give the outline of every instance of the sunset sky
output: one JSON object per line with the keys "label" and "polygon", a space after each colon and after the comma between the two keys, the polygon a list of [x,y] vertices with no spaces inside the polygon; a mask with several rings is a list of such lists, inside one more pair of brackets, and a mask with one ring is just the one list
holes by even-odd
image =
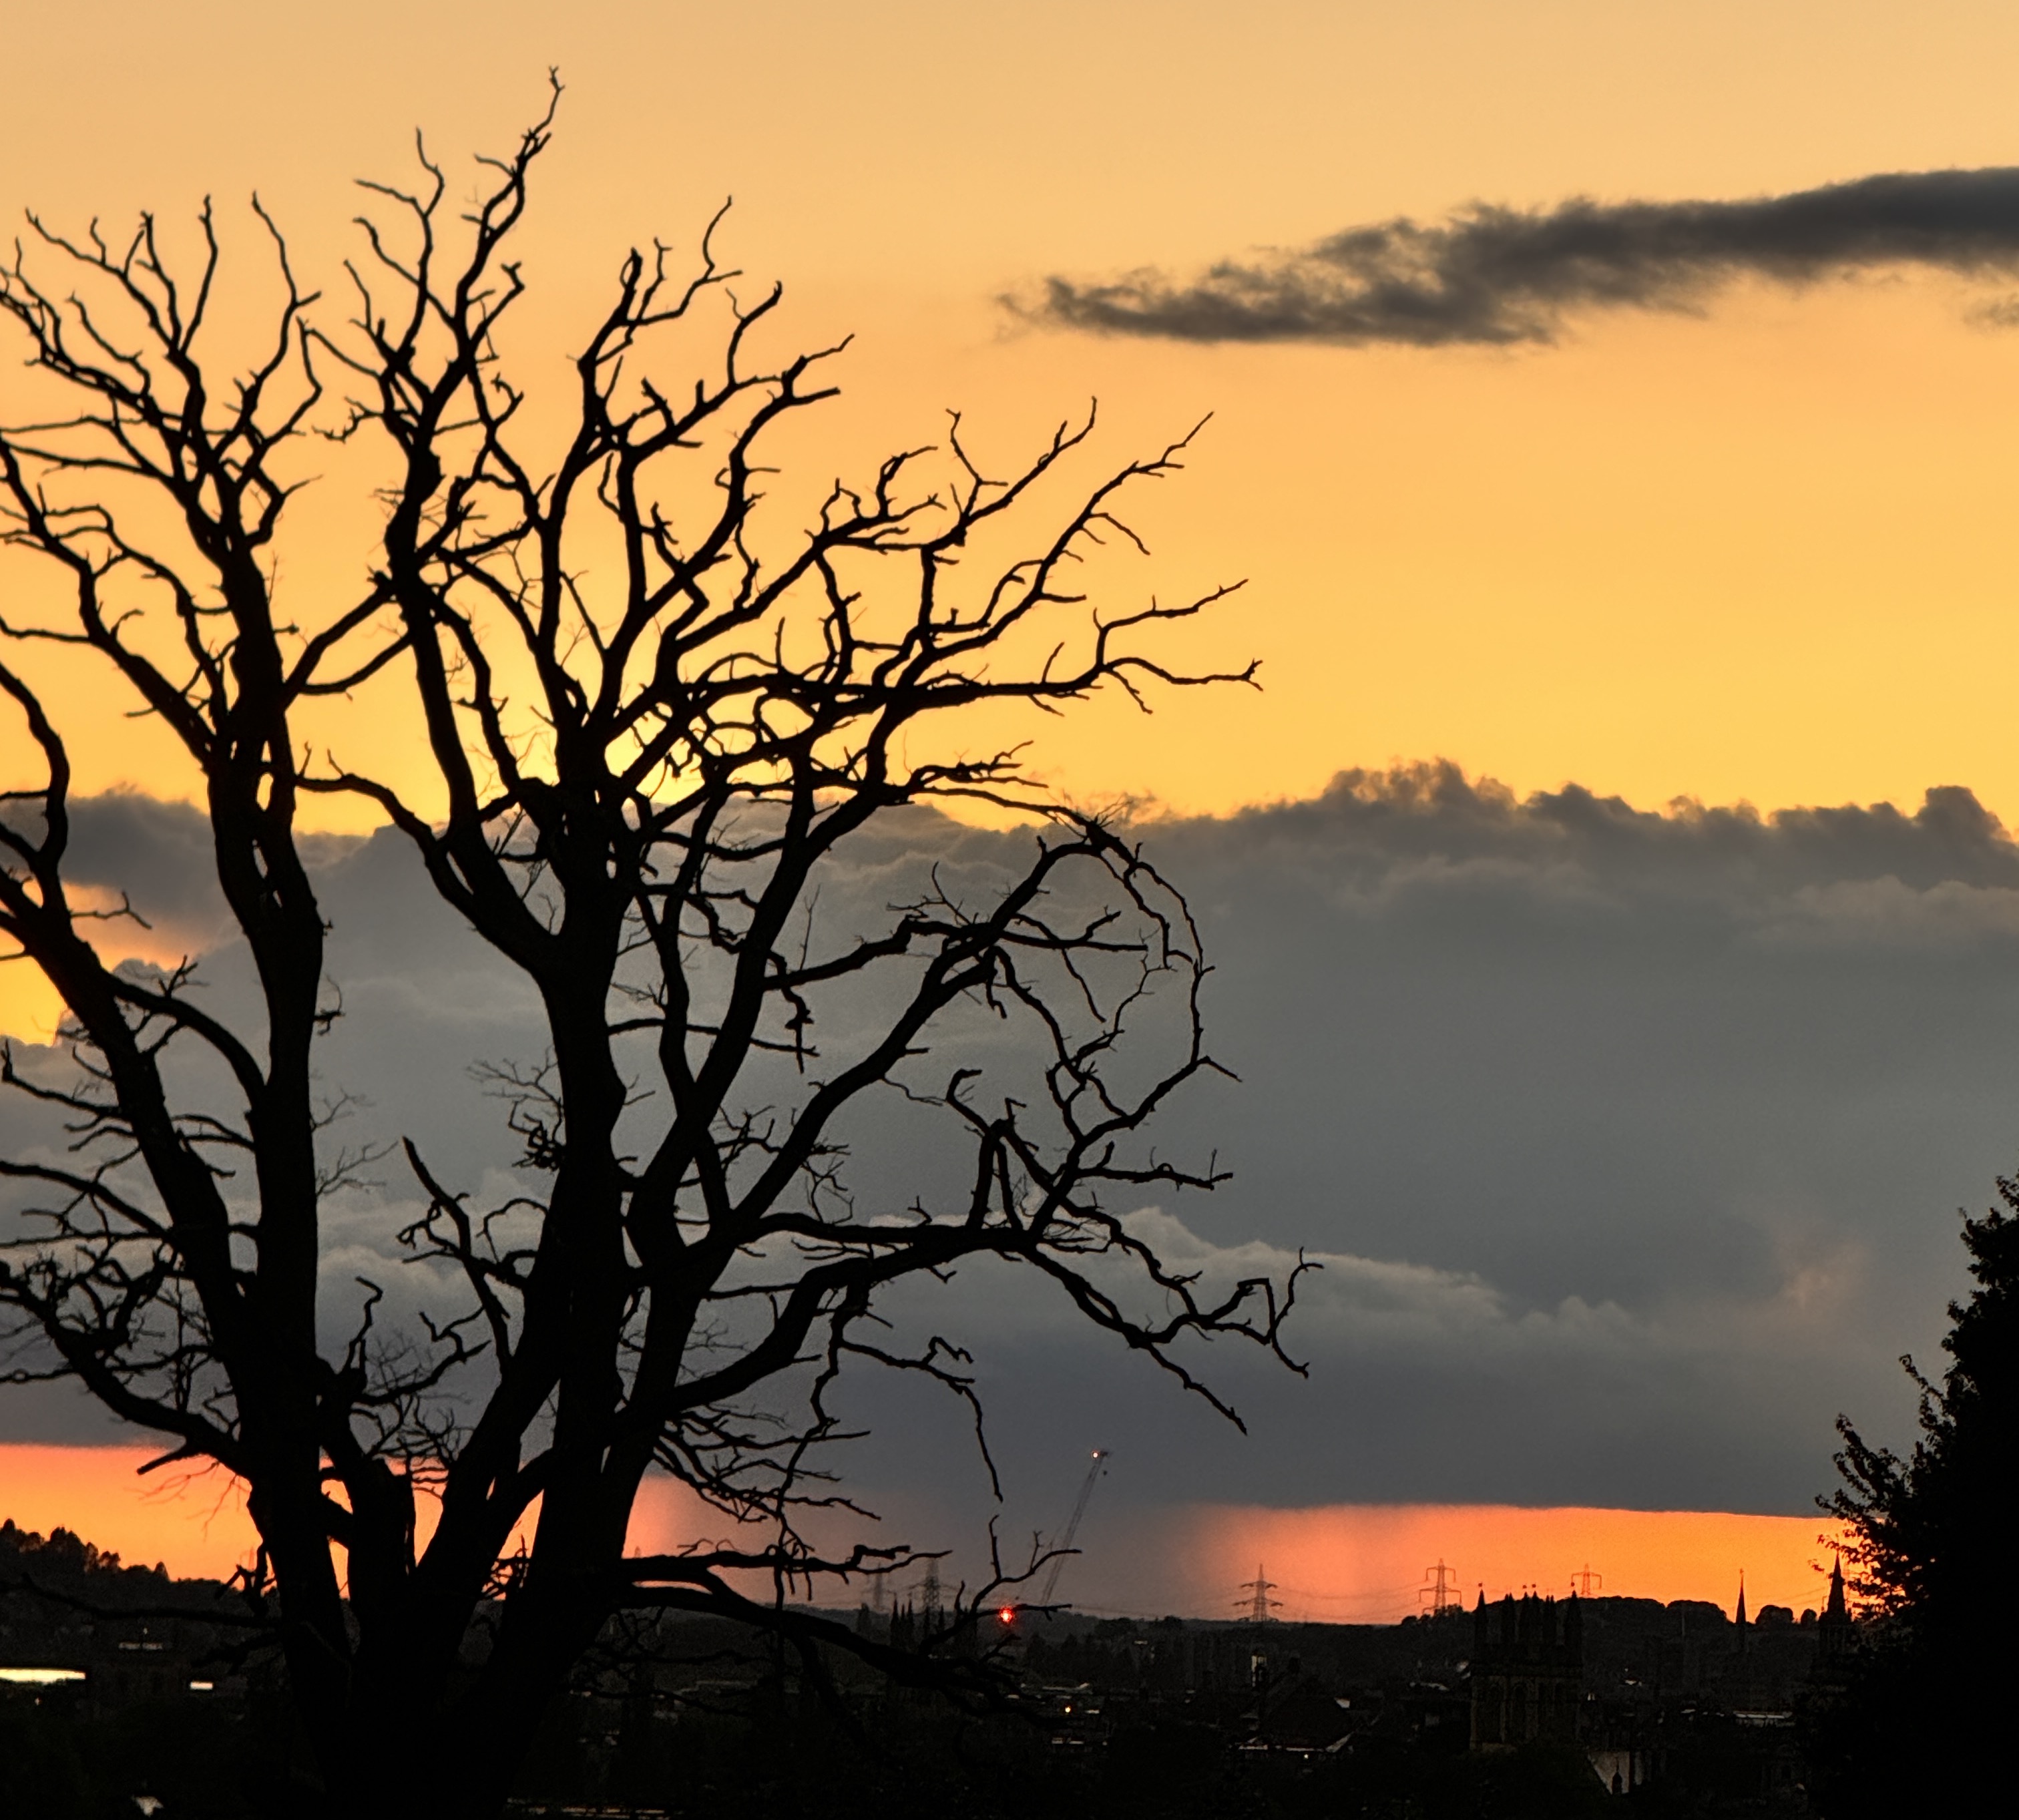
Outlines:
{"label": "sunset sky", "polygon": [[[1314,1382],[1243,1452],[1133,1384],[1089,1393],[1083,1436],[1056,1419],[1093,1363],[1047,1354],[1042,1329],[1000,1336],[1006,1424],[1035,1524],[1068,1499],[1087,1445],[1144,1463],[1088,1548],[1121,1575],[1125,1517],[1165,1539],[1136,1598],[1212,1608],[1225,1565],[1280,1548],[1320,1616],[1397,1584],[1386,1554],[1324,1543],[1324,1510],[1565,1509],[1524,1574],[1484,1517],[1408,1529],[1406,1549],[1454,1554],[1466,1584],[1563,1579],[1604,1541],[1609,1589],[1689,1597],[1767,1532],[1593,1530],[1589,1510],[1718,1511],[1782,1520],[1775,1573],[1807,1572],[1839,1408],[1896,1437],[1912,1416],[1892,1359],[1934,1350],[1958,1272],[1950,1213],[2012,1162],[2019,858],[1964,797],[2019,825],[2019,760],[2006,694],[2019,644],[2010,502],[2019,415],[2019,175],[1803,198],[1873,176],[2019,167],[2019,11],[1987,4],[415,4],[375,12],[82,0],[12,16],[0,79],[0,201],[69,227],[154,207],[180,232],[207,192],[258,300],[256,187],[312,281],[337,293],[360,176],[404,179],[415,127],[466,186],[470,151],[506,148],[557,65],[568,88],[526,241],[529,295],[509,352],[531,384],[558,378],[625,248],[658,235],[683,248],[732,194],[720,248],[757,285],[785,284],[785,338],[811,345],[852,332],[840,400],[795,448],[819,477],[941,433],[948,407],[999,467],[1099,397],[1092,474],[1212,419],[1186,463],[1135,515],[1153,555],[1102,575],[1125,605],[1247,586],[1173,650],[1202,668],[1260,659],[1263,688],[1101,704],[1033,731],[1033,764],[1078,799],[1142,799],[1198,883],[1247,1098],[1214,1101],[1239,1176],[1202,1247],[1310,1248],[1337,1260],[1314,1318]],[[129,1521],[72,1443],[111,1438],[44,1393],[0,1393],[0,1514]],[[49,664],[88,791],[186,797],[190,781],[90,673]],[[280,561],[304,614],[344,598],[370,559],[372,513],[335,451]],[[103,850],[156,868],[169,942],[212,940],[203,892],[165,857],[183,823],[136,810]],[[402,885],[354,893],[361,977],[422,977],[387,947]],[[872,1465],[919,1521],[968,1521],[973,1499],[887,1450]],[[1433,332],[1366,303],[1402,281],[1487,299]],[[1656,815],[1677,799],[1772,811],[1863,805],[1847,821]],[[31,618],[47,581],[0,558],[0,615]],[[49,1007],[16,980],[0,981],[0,1022],[32,1038]],[[1597,224],[1610,252],[1578,260],[1545,245],[1550,223]],[[1441,759],[1504,790],[1428,785],[1387,768]],[[1481,252],[1477,205],[1531,212]],[[343,861],[354,884],[387,861],[366,840]],[[364,704],[341,737],[392,741]],[[474,1024],[518,1015],[469,987]],[[1402,216],[1430,234],[1354,241]]]}
{"label": "sunset sky", "polygon": [[[2012,162],[2008,98],[2019,20],[1996,5],[1254,5],[532,6],[404,7],[395,49],[344,14],[209,3],[179,9],[89,3],[13,20],[0,119],[9,196],[63,222],[152,206],[173,219],[214,192],[243,254],[258,250],[241,203],[256,186],[325,284],[352,242],[353,176],[403,176],[415,126],[447,158],[502,145],[536,107],[550,61],[571,86],[532,224],[524,346],[553,360],[580,333],[624,247],[656,234],[684,246],[723,197],[736,198],[723,245],[753,280],[783,279],[796,338],[855,333],[826,459],[933,434],[950,405],[1002,461],[1097,393],[1118,458],[1216,415],[1191,472],[1144,513],[1163,593],[1246,577],[1250,588],[1201,642],[1263,661],[1267,697],[1173,702],[1144,726],[1118,706],[1047,732],[1042,756],[1078,792],[1143,792],[1191,810],[1312,793],[1343,765],[1444,755],[1524,790],[1576,780],[1637,802],[1913,799],[1929,782],[1968,781],[1997,808],[2019,803],[1999,687],[2010,640],[2003,466],[2019,380],[2019,335],[1983,325],[2000,284],[1905,266],[1785,288],[1742,278],[1684,311],[1572,310],[1553,346],[1189,346],[1020,327],[998,303],[1053,274],[1096,281],[1148,266],[1176,274],[1405,215],[1432,222],[1464,204],[1755,198],[1888,172]],[[145,771],[108,741],[107,779]]]}

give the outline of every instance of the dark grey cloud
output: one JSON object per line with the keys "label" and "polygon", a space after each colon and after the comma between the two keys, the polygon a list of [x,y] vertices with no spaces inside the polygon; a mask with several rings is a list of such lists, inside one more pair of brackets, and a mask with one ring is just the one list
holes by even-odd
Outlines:
{"label": "dark grey cloud", "polygon": [[[1271,1503],[1499,1501],[1802,1512],[1831,1480],[1832,1419],[1847,1408],[1875,1429],[1909,1430],[1913,1408],[1896,1356],[1933,1354],[1961,1276],[1954,1216],[2019,1159],[2019,848],[1967,789],[1934,789],[1916,809],[1855,806],[1770,813],[1681,803],[1652,814],[1575,787],[1524,799],[1437,765],[1343,776],[1318,799],[1145,828],[1147,847],[1190,890],[1219,971],[1210,1010],[1216,1051],[1242,1079],[1203,1089],[1178,1115],[1180,1133],[1210,1135],[1235,1178],[1220,1195],[1147,1214],[1169,1247],[1212,1272],[1282,1264],[1299,1244],[1324,1256],[1299,1337],[1313,1375],[1297,1383],[1223,1350],[1210,1363],[1252,1422],[1245,1440],[991,1284],[961,1286],[1012,1488],[1037,1487],[1019,1516],[1069,1503],[1075,1448],[1120,1449],[1110,1508],[1149,1512],[1190,1499]],[[921,1407],[875,1447],[872,1477],[918,1493],[932,1481],[915,1459],[958,1459],[958,1418]]]}
{"label": "dark grey cloud", "polygon": [[[1897,1355],[1933,1353],[1960,1277],[1954,1215],[2019,1159],[2019,847],[1966,789],[1933,789],[1916,809],[1857,806],[1771,813],[1680,803],[1655,814],[1573,787],[1524,799],[1436,765],[1343,776],[1318,799],[1141,827],[1147,850],[1189,891],[1216,966],[1209,1006],[1216,1053],[1237,1072],[1173,1108],[1169,1145],[1217,1147],[1234,1178],[1223,1192],[1140,1210],[1162,1245],[1209,1274],[1283,1265],[1300,1245],[1323,1257],[1297,1342],[1313,1369],[1301,1383],[1223,1347],[1202,1361],[1251,1419],[1245,1441],[1133,1360],[1107,1351],[1035,1287],[978,1271],[891,1303],[898,1329],[972,1340],[1012,1501],[1005,1532],[1056,1521],[1087,1446],[1118,1450],[1108,1510],[1147,1512],[1183,1502],[1511,1501],[1800,1512],[1829,1482],[1836,1412],[1899,1434],[1913,1419]],[[434,899],[397,839],[325,843],[317,874],[347,1013],[321,1053],[326,1084],[363,1094],[347,1142],[412,1133],[450,1179],[484,1191],[505,1184],[513,1154],[470,1061],[538,1054],[537,1005]],[[855,1466],[873,1501],[941,1516],[956,1540],[985,1506],[961,1410],[866,1379],[846,1412],[876,1424]],[[832,939],[867,926],[930,863],[979,881],[1024,840],[914,813],[891,818],[824,883],[819,915]],[[356,1274],[403,1284],[386,1312],[444,1311],[454,1286],[397,1277],[391,1235],[412,1211],[412,1187],[393,1166],[335,1212],[325,1240],[334,1321]],[[854,1132],[858,1205],[897,1207],[960,1186],[923,1115],[893,1101]],[[108,883],[119,856],[149,857],[148,891],[200,921],[205,859],[179,812],[129,798],[103,810]],[[67,1401],[5,1393],[0,1434],[100,1434]],[[242,961],[225,948],[205,963],[220,1010],[243,1003]],[[56,1142],[20,1105],[0,1100],[0,1143]],[[837,1005],[829,1038],[874,1008]]]}
{"label": "dark grey cloud", "polygon": [[[2019,264],[2019,167],[1883,174],[1783,195],[1734,201],[1602,202],[1583,197],[1535,211],[1473,202],[1434,224],[1403,218],[1350,228],[1306,248],[1220,262],[1195,277],[1145,270],[1103,282],[1048,277],[1038,297],[1011,306],[1064,327],[1199,342],[1314,341],[1350,346],[1541,343],[1555,339],[1567,315],[1606,308],[1689,309],[1719,285],[1746,274],[1792,285],[1887,266],[1921,266],[1970,276],[2006,273]],[[1983,314],[1988,321],[2008,321],[2010,305],[1993,303]]]}

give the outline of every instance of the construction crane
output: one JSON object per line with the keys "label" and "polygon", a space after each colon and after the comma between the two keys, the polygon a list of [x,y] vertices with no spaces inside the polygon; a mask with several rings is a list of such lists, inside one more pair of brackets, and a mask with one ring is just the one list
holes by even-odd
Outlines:
{"label": "construction crane", "polygon": [[1067,1552],[1071,1550],[1077,1532],[1089,1506],[1097,1480],[1105,1471],[1104,1463],[1110,1456],[1109,1450],[1096,1449],[1092,1452],[1090,1467],[1060,1540],[1055,1546],[1056,1554],[1038,1602],[1040,1606],[1050,1605],[1064,1567]]}

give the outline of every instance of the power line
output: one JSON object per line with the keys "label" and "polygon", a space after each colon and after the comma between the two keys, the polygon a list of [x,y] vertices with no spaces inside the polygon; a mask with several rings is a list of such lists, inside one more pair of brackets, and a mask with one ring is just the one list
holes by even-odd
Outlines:
{"label": "power line", "polygon": [[1280,1584],[1276,1590],[1289,1591],[1297,1599],[1321,1603],[1368,1603],[1402,1597],[1417,1590],[1413,1585],[1405,1585],[1344,1593],[1326,1593],[1304,1588],[1291,1587]]}

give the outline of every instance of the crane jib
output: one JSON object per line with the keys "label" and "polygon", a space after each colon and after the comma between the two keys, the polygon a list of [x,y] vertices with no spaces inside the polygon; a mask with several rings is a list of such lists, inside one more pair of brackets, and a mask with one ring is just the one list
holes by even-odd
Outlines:
{"label": "crane jib", "polygon": [[1090,1467],[1060,1540],[1055,1545],[1057,1551],[1038,1603],[1042,1606],[1051,1604],[1068,1553],[1072,1548],[1078,1529],[1088,1507],[1098,1478],[1103,1475],[1111,1450],[1096,1449],[1093,1452]]}

